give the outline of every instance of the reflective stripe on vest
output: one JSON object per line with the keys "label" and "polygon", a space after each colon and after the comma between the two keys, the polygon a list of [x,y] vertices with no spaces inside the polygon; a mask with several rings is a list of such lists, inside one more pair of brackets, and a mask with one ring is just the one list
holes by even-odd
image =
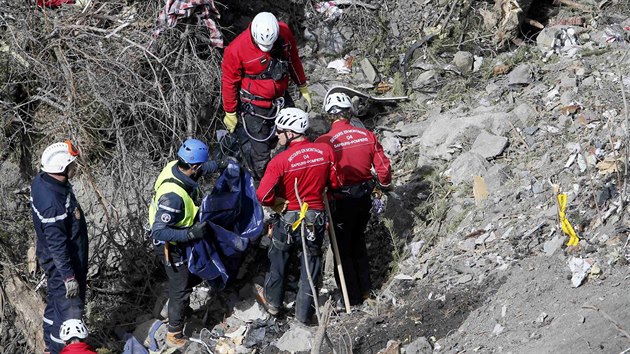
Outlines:
{"label": "reflective stripe on vest", "polygon": [[191,227],[199,208],[194,202],[191,196],[182,187],[175,183],[166,181],[168,178],[177,179],[172,172],[173,167],[176,165],[177,161],[172,161],[166,165],[158,177],[154,186],[154,196],[149,209],[149,223],[151,227],[153,226],[157,212],[159,198],[163,195],[169,193],[175,193],[184,201],[184,217],[174,226],[184,228]]}

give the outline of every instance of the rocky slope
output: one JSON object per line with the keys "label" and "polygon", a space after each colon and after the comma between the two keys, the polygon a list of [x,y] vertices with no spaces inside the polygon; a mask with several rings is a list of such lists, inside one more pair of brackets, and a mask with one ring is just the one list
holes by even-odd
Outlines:
{"label": "rocky slope", "polygon": [[[549,352],[623,352],[630,347],[630,317],[627,310],[629,273],[627,165],[630,127],[628,114],[630,11],[627,4],[617,1],[569,3],[479,2],[367,1],[351,3],[337,0],[337,6],[298,1],[286,1],[271,7],[301,35],[300,46],[318,109],[327,89],[337,83],[384,95],[409,95],[409,100],[398,105],[375,105],[364,108],[363,123],[378,133],[393,162],[396,188],[388,194],[386,211],[371,223],[369,246],[373,278],[377,286],[372,299],[351,314],[334,312],[327,332],[337,352],[377,353],[480,352],[544,353]],[[132,332],[142,340],[154,318],[159,318],[163,299],[157,265],[133,255],[148,251],[141,239],[141,222],[151,182],[166,155],[147,143],[133,150],[123,135],[111,135],[98,144],[93,141],[94,130],[71,130],[100,152],[89,156],[94,165],[75,182],[81,202],[92,216],[95,256],[88,318],[95,346],[117,353],[122,343],[115,333]],[[245,276],[222,294],[203,287],[196,288],[193,321],[187,331],[204,343],[192,343],[186,353],[271,351],[309,351],[316,329],[297,326],[289,316],[271,320],[252,299],[251,288],[265,270],[264,246],[252,258]],[[2,155],[0,187],[8,202],[2,208],[3,244],[20,244],[19,257],[3,268],[23,273],[28,244],[20,235],[29,235],[27,189],[31,154],[15,148],[17,141],[30,141],[29,128],[63,115],[47,115],[44,106],[35,109],[38,115],[22,133],[14,126],[20,116],[3,115],[8,123],[2,142],[13,152]],[[115,98],[116,104],[91,113],[96,118],[109,109],[119,115],[126,134],[136,134],[125,125],[128,116],[170,120],[147,107],[161,104],[159,93],[149,90],[146,108]],[[154,21],[149,9],[139,10],[129,1],[132,17],[119,18],[132,24],[115,32],[138,41]],[[250,8],[228,2],[223,21],[233,24],[236,33],[263,4]],[[570,248],[559,219],[558,193],[567,194],[566,217],[581,240]],[[2,346],[25,345],[26,340],[0,316]],[[7,64],[31,59],[30,52],[0,50]],[[324,281],[321,302],[339,295],[330,279]],[[324,118],[313,112],[314,135],[326,129]],[[22,103],[3,96],[3,104],[16,112]],[[204,110],[202,121],[214,128],[218,121]],[[90,25],[114,30],[111,18]],[[113,154],[143,173],[135,176]],[[39,279],[34,275],[22,277],[33,289]],[[113,45],[113,57],[131,50]],[[216,73],[210,72],[206,81],[210,91]],[[167,141],[166,146],[174,145],[161,131],[157,141]],[[123,273],[122,286],[108,286]],[[116,146],[113,153],[102,152],[103,146]],[[185,130],[186,122],[176,122],[176,129]],[[211,99],[204,103],[211,108],[218,103]],[[186,99],[174,94],[164,100]],[[81,119],[72,115],[71,127]],[[6,89],[16,85],[7,78]],[[211,128],[196,129],[206,135]],[[98,172],[110,168],[110,175]]]}

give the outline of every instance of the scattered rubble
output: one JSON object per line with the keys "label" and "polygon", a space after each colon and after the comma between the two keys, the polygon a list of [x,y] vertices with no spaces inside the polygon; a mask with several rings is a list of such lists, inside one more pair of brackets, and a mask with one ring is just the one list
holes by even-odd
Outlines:
{"label": "scattered rubble", "polygon": [[[453,2],[319,2],[305,10],[293,1],[290,10],[304,16],[303,43],[299,43],[315,99],[313,130],[325,130],[326,124],[317,111],[328,88],[339,83],[376,94],[410,95],[411,100],[397,105],[373,105],[363,117],[363,123],[378,134],[385,151],[391,158],[395,177],[387,212],[370,225],[369,253],[378,279],[371,299],[350,314],[334,314],[328,332],[335,345],[350,344],[356,352],[415,353],[578,351],[623,352],[628,343],[620,333],[630,327],[626,293],[630,255],[627,177],[628,134],[626,99],[628,88],[630,9],[620,2],[603,2],[592,13],[564,2],[556,19],[533,19],[522,1],[481,2],[464,5]],[[204,287],[197,287],[190,303],[198,323],[186,330],[202,343],[192,343],[187,352],[204,352],[206,344],[213,352],[249,352],[269,347],[288,352],[310,351],[315,330],[291,322],[291,289],[287,294],[287,316],[272,319],[240,284],[217,295]],[[10,201],[1,215],[29,214],[26,183],[20,176],[23,164],[5,158],[0,166],[0,190]],[[113,181],[99,177],[77,181],[78,194],[95,216],[101,214],[97,200],[111,204],[116,213],[137,214],[131,205],[123,207]],[[578,245],[567,245],[558,211],[555,184],[567,195],[566,215],[579,235]],[[153,304],[138,304],[127,315],[139,321],[128,331],[144,341]],[[108,318],[96,307],[88,316],[99,344],[113,348],[120,344],[106,339],[112,330],[102,327]],[[12,343],[26,340],[0,320],[0,351],[17,352]],[[29,62],[32,55],[3,44],[0,54],[17,67]],[[105,260],[94,273],[93,304],[109,298],[98,292],[99,278],[111,273]],[[21,145],[1,138],[2,147],[7,151]],[[471,29],[465,23],[482,23],[492,30]],[[150,175],[156,166],[133,165]],[[20,119],[6,113],[8,125]],[[16,112],[23,106],[10,105],[6,112]],[[1,224],[15,231],[13,219]],[[142,294],[142,299],[158,299],[156,294]],[[292,21],[287,10],[273,7]],[[337,297],[336,289],[321,295]],[[535,32],[514,29],[534,26]],[[92,192],[92,182],[104,191]],[[211,302],[213,311],[203,310]]]}

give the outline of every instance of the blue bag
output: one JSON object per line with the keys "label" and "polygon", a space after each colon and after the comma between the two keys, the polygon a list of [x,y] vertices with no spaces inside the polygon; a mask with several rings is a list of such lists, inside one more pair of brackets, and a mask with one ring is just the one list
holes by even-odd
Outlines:
{"label": "blue bag", "polygon": [[125,343],[122,354],[149,354],[149,351],[133,336],[129,336]]}
{"label": "blue bag", "polygon": [[188,265],[190,272],[198,276],[219,288],[223,288],[231,276],[235,276],[243,256],[250,242],[256,240],[261,234],[263,227],[263,213],[262,208],[256,197],[256,190],[251,176],[249,172],[241,168],[235,162],[230,162],[217,181],[210,195],[204,197],[200,207],[200,221],[207,221],[213,232],[211,237],[193,242],[187,249]]}

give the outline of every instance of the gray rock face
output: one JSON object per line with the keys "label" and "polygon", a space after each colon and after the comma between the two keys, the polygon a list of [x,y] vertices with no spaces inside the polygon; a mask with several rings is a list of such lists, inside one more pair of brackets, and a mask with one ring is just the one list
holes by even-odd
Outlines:
{"label": "gray rock face", "polygon": [[279,350],[293,353],[296,352],[310,351],[312,345],[313,337],[313,333],[303,326],[296,324],[292,324],[290,329],[284,333],[275,345]]}
{"label": "gray rock face", "polygon": [[258,304],[255,299],[249,299],[243,301],[235,306],[233,316],[242,321],[247,323],[252,322],[259,320],[266,320],[269,318],[269,314]]}
{"label": "gray rock face", "polygon": [[388,156],[393,156],[397,154],[400,152],[401,146],[399,139],[392,135],[390,136],[386,136],[381,140],[381,144],[385,152]]}
{"label": "gray rock face", "polygon": [[426,123],[422,122],[419,123],[415,123],[405,124],[404,126],[400,127],[398,131],[397,130],[395,134],[400,137],[413,137],[421,135],[426,128]]}
{"label": "gray rock face", "polygon": [[510,169],[507,165],[503,164],[499,164],[491,166],[483,176],[489,191],[491,192],[498,191],[503,184],[510,178],[512,174]]}
{"label": "gray rock face", "polygon": [[559,237],[557,234],[554,238],[548,241],[544,242],[543,247],[544,252],[547,256],[551,256],[559,249],[560,249],[565,239],[565,237]]}
{"label": "gray rock face", "polygon": [[477,136],[470,151],[476,153],[482,156],[487,159],[493,158],[501,154],[506,147],[508,143],[508,139],[504,137],[491,134],[484,130]]}
{"label": "gray rock face", "polygon": [[473,53],[472,55],[470,52],[462,51],[458,51],[460,52],[455,53],[453,61],[454,65],[463,73],[461,74],[467,74],[472,72],[474,61]]}
{"label": "gray rock face", "polygon": [[511,113],[517,117],[523,124],[527,124],[530,120],[534,119],[538,114],[536,111],[530,104],[526,103],[522,103],[513,109]]}
{"label": "gray rock face", "polygon": [[536,39],[537,45],[542,51],[548,51],[553,49],[554,47],[556,36],[560,29],[556,27],[546,27],[539,33]]}
{"label": "gray rock face", "polygon": [[[431,158],[448,158],[451,152],[449,147],[457,142],[460,138],[466,134],[470,134],[475,129],[484,129],[494,134],[501,135],[508,131],[509,127],[507,123],[509,119],[510,115],[504,112],[498,112],[483,108],[480,108],[471,113],[459,114],[446,113],[437,115],[430,118],[420,140],[421,144],[422,153]],[[408,130],[406,126],[403,130]]]}
{"label": "gray rock face", "polygon": [[451,182],[456,185],[466,181],[472,181],[473,176],[477,175],[481,176],[486,172],[490,165],[484,157],[476,153],[468,152],[457,157],[450,166],[451,173],[450,171]]}
{"label": "gray rock face", "polygon": [[381,80],[377,71],[372,64],[369,59],[365,58],[360,62],[360,66],[367,79],[368,83],[374,84]]}
{"label": "gray rock face", "polygon": [[419,89],[431,84],[434,80],[437,73],[435,70],[428,70],[419,75],[413,82],[412,84],[412,88],[417,89]]}
{"label": "gray rock face", "polygon": [[513,70],[508,74],[508,85],[529,85],[532,81],[532,67],[527,64],[521,64]]}

